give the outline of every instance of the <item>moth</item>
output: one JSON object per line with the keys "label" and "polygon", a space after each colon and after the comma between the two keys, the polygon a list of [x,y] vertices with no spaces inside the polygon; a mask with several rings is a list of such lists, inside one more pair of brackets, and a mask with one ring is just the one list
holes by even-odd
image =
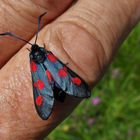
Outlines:
{"label": "moth", "polygon": [[68,67],[68,64],[65,64],[55,56],[52,52],[45,49],[45,47],[41,47],[37,44],[37,40],[39,32],[41,28],[41,25],[40,25],[42,17],[46,14],[46,12],[44,13],[38,17],[38,29],[36,34],[35,43],[33,44],[18,36],[10,32],[1,33],[0,36],[9,36],[14,37],[27,43],[31,45],[31,49],[27,49],[31,52],[29,52],[30,64],[32,80],[33,90],[33,95],[34,99],[35,107],[39,116],[44,120],[48,119],[52,112],[55,100],[59,101],[63,103],[65,101],[66,95],[73,96],[80,98],[86,98],[90,97],[91,93],[89,87],[84,80]]}

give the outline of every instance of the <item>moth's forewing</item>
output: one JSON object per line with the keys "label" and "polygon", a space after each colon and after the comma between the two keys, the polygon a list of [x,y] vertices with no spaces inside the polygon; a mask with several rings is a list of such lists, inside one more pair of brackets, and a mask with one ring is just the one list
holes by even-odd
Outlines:
{"label": "moth's forewing", "polygon": [[59,86],[64,91],[69,95],[76,96],[74,97],[86,98],[90,97],[91,93],[88,86],[84,81],[82,78],[81,78],[74,72],[70,69],[64,64],[59,60],[50,52],[49,51],[46,55],[47,59],[44,62],[45,67],[50,71],[52,76],[54,79],[54,80]]}
{"label": "moth's forewing", "polygon": [[37,64],[33,61],[32,60],[30,61],[31,65],[31,71],[33,87],[33,93],[35,106],[38,113],[41,118],[46,120],[47,119],[48,119],[51,114],[53,107],[54,103],[54,99],[52,87],[46,74],[46,70],[44,68],[42,64]]}

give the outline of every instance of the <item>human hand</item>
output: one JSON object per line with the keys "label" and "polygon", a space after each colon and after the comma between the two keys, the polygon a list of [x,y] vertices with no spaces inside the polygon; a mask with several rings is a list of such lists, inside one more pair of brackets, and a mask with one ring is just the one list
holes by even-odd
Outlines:
{"label": "human hand", "polygon": [[[139,12],[138,0],[134,0],[133,2],[125,2],[119,1],[115,2],[115,6],[113,0],[109,0],[107,4],[105,0],[100,1],[80,0],[61,16],[51,23],[43,28],[39,35],[38,43],[41,47],[44,42],[46,45],[48,50],[51,50],[58,58],[64,62],[69,62],[69,67],[77,73],[91,86],[95,84],[102,76],[106,68],[110,62],[119,45],[127,34],[138,21],[140,17]],[[53,113],[48,121],[43,121],[38,117],[33,104],[32,86],[30,77],[29,61],[28,52],[26,48],[31,46],[25,45],[15,56],[14,54],[23,44],[19,41],[9,37],[0,39],[0,53],[1,51],[0,60],[2,66],[0,77],[1,82],[0,87],[1,94],[0,98],[1,114],[1,129],[0,134],[3,139],[40,139],[47,134],[63,120],[75,107],[81,100],[73,98],[67,98],[64,104],[56,102]],[[21,2],[16,5],[11,2],[12,6],[17,10],[17,5],[24,9],[23,16],[22,18],[18,13],[13,14],[16,19],[14,20],[16,25],[10,25],[15,28],[8,27],[12,20],[11,18],[7,24],[3,20],[1,24],[6,26],[0,28],[1,32],[7,31],[8,29],[18,35],[23,36],[28,40],[36,31],[37,24],[33,24],[27,21],[28,18],[35,23],[38,15],[42,14],[45,9],[48,13],[47,19],[51,20],[55,17],[57,12],[54,12],[55,8],[49,11],[49,6],[53,6],[53,1],[51,5],[45,1],[42,1],[43,5],[47,5],[46,9],[40,7],[39,13],[36,9],[37,3],[34,9],[29,6],[21,7]],[[72,2],[69,0],[62,7],[57,9],[58,10],[62,9],[60,13]],[[35,1],[32,3],[25,3],[31,6]],[[31,18],[33,13],[36,18]],[[3,64],[8,61],[8,63],[3,66]],[[51,16],[50,13],[54,13]],[[10,60],[11,56],[14,56]],[[30,41],[34,40],[34,38]]]}

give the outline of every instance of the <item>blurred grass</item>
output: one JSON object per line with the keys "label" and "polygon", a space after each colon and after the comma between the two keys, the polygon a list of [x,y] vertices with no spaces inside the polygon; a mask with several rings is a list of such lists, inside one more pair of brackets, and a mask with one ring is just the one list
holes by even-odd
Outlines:
{"label": "blurred grass", "polygon": [[[60,125],[50,134],[46,140],[140,140],[140,23],[133,31],[128,38],[123,44],[113,62],[108,71],[101,82],[94,88],[92,97],[88,100],[84,100],[77,108],[72,114],[69,118]],[[96,106],[92,104],[92,99],[95,97],[101,97],[101,103]]]}

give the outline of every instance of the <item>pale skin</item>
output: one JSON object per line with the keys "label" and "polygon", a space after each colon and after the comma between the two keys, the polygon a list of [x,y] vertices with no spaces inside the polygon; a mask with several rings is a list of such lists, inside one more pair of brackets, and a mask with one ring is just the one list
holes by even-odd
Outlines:
{"label": "pale skin", "polygon": [[[39,2],[35,0],[28,1],[28,0],[18,2],[14,0],[0,1],[0,32],[11,31],[27,40],[33,43],[37,25],[37,17],[47,10],[48,14],[42,21],[44,28],[40,31],[38,41],[37,43],[41,46],[45,43],[47,49],[53,52],[59,59],[65,63],[69,62],[68,66],[78,74],[92,87],[100,80],[110,62],[111,62],[114,55],[122,42],[132,29],[138,22],[140,18],[140,0],[116,0],[118,1],[110,0],[79,0],[70,7],[72,0],[61,0],[61,5],[59,0],[42,0]],[[73,97],[67,97],[64,104],[57,102],[56,101],[53,113],[47,121],[44,121],[39,118],[36,112],[33,101],[33,96],[29,62],[29,53],[26,48],[30,48],[30,45],[24,43],[24,42],[8,37],[0,37],[0,81],[0,137],[4,140],[42,140],[47,135],[71,113],[81,100]],[[46,25],[48,23],[53,20],[50,24]]]}

